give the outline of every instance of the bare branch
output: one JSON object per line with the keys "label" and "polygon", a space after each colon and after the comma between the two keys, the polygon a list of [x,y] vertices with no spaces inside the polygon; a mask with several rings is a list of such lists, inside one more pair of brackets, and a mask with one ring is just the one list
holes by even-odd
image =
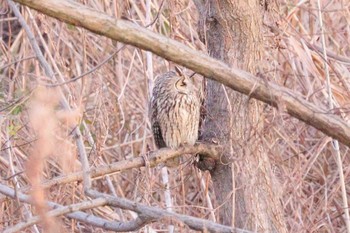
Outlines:
{"label": "bare branch", "polygon": [[[204,156],[210,157],[217,161],[222,161],[225,163],[229,162],[219,158],[222,150],[221,146],[217,145],[201,143],[198,143],[193,146],[188,146],[179,148],[175,150],[168,148],[163,148],[157,151],[151,152],[147,155],[143,155],[148,157],[148,162],[147,163],[151,168],[170,159],[186,154],[200,154]],[[146,165],[144,158],[141,156],[113,163],[106,166],[101,166],[96,168],[92,168],[90,171],[91,178],[96,179],[103,176],[108,175],[115,173],[120,172],[133,168],[138,168]],[[48,188],[54,185],[70,183],[76,181],[81,181],[83,178],[83,172],[76,172],[68,175],[58,177],[54,179],[47,181],[42,184],[42,187]],[[28,191],[29,187],[22,189],[22,191]]]}
{"label": "bare branch", "polygon": [[[103,194],[95,191],[89,190],[89,194],[95,196],[100,196],[94,201],[88,202],[84,204],[82,203],[65,207],[53,202],[46,202],[52,208],[60,208],[49,212],[49,213],[58,216],[63,214],[70,218],[93,225],[94,226],[109,230],[118,231],[132,231],[136,229],[139,229],[147,223],[151,221],[168,218],[176,219],[183,222],[191,228],[198,230],[207,230],[211,232],[226,232],[249,233],[253,233],[250,231],[236,229],[206,220],[185,215],[168,212],[159,208],[147,206],[122,198],[118,198],[107,194]],[[105,203],[109,205],[116,206],[124,209],[128,209],[139,213],[139,217],[134,220],[127,222],[125,222],[107,221],[98,217],[79,211],[73,213],[69,213],[70,211],[74,211],[78,209],[86,209],[101,205]],[[18,198],[21,202],[30,203],[32,202],[31,198],[27,195],[17,192],[3,184],[0,184],[0,193],[1,193],[11,198]]]}
{"label": "bare branch", "polygon": [[270,82],[264,81],[244,71],[238,69],[234,69],[222,62],[212,58],[202,53],[195,51],[180,43],[158,34],[152,32],[129,21],[120,19],[116,19],[74,1],[60,0],[50,0],[52,1],[40,0],[33,1],[27,0],[15,0],[15,1],[28,6],[48,15],[71,24],[83,27],[89,30],[127,44],[130,44],[135,46],[152,52],[167,59],[182,65],[204,76],[222,83],[232,89],[255,98],[275,107],[278,107],[292,116],[318,129],[324,133],[338,140],[348,146],[350,146],[350,128],[348,124],[337,116],[305,100],[304,98],[288,89]]}
{"label": "bare branch", "polygon": [[150,219],[164,219],[169,218],[177,220],[182,222],[189,226],[191,229],[198,230],[213,232],[228,232],[247,233],[251,233],[251,231],[242,230],[242,229],[233,228],[219,224],[206,220],[185,215],[183,215],[171,212],[154,207],[147,206],[137,203],[131,201],[126,199],[116,197],[106,194],[91,190],[90,189],[89,195],[97,198],[100,197],[107,198],[109,205],[117,207],[134,211],[140,214],[140,216],[146,216]]}
{"label": "bare branch", "polygon": [[[107,230],[118,231],[129,231],[136,228],[134,226],[140,226],[142,221],[140,219],[136,219],[129,222],[108,221],[90,214],[85,213],[80,211],[77,211],[73,213],[66,214],[67,217],[78,220],[79,221],[84,222],[93,226],[102,228]],[[18,198],[22,202],[28,203],[32,204],[32,199],[28,196],[14,190],[0,183],[0,193],[5,195],[14,199]],[[63,206],[53,202],[47,202],[48,206],[52,208],[62,208]]]}
{"label": "bare branch", "polygon": [[[96,199],[87,201],[58,208],[47,212],[47,215],[50,217],[62,216],[63,215],[81,210],[84,210],[93,208],[107,204],[107,203],[106,199],[102,198],[98,198]],[[40,222],[41,220],[40,216],[36,216],[26,220],[25,222],[21,222],[12,227],[5,230],[4,233],[13,233],[18,232],[30,226]]]}

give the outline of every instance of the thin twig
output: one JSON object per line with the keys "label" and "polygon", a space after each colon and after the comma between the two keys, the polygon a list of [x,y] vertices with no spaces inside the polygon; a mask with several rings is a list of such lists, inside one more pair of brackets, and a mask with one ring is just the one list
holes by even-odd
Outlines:
{"label": "thin twig", "polygon": [[[82,202],[66,206],[59,207],[55,209],[48,212],[47,211],[47,215],[50,217],[55,217],[65,215],[69,213],[76,212],[80,210],[85,210],[94,208],[105,205],[107,203],[106,199],[102,198],[98,198],[96,199]],[[40,218],[39,216],[35,216],[26,220],[25,222],[21,222],[10,228],[6,229],[3,233],[13,233],[18,232],[32,225],[39,223],[41,219]]]}
{"label": "thin twig", "polygon": [[118,49],[110,55],[100,63],[91,69],[76,77],[70,79],[70,80],[59,83],[53,84],[46,84],[46,86],[51,87],[55,87],[67,84],[73,82],[74,82],[80,79],[85,77],[89,74],[96,71],[97,70],[105,64],[117,54],[127,46],[125,45],[124,45]]}
{"label": "thin twig", "polygon": [[[164,195],[166,210],[170,212],[173,212],[173,206],[171,194],[170,187],[169,177],[168,173],[168,169],[165,165],[161,170],[162,181],[164,186]],[[168,227],[169,233],[175,232],[174,231],[174,225],[170,224]],[[171,170],[170,172],[172,172]]]}
{"label": "thin twig", "polygon": [[147,28],[151,26],[156,23],[156,22],[158,19],[160,14],[165,0],[162,0],[162,1],[157,12],[157,14],[154,18],[152,22],[147,22],[145,23],[149,23],[144,27]]}
{"label": "thin twig", "polygon": [[[94,216],[95,215],[85,213],[80,211],[75,212],[66,214],[67,217],[86,223],[92,226],[98,227],[103,229],[115,231],[129,231],[129,229],[134,229],[134,227],[140,225],[140,221],[139,219],[128,222],[108,221],[102,218]],[[33,201],[30,196],[22,194],[22,193],[14,190],[6,186],[7,185],[0,184],[0,193],[6,196],[13,198],[13,199],[18,198],[22,202],[32,204]],[[48,206],[52,208],[60,208],[65,207],[54,202],[47,202]]]}
{"label": "thin twig", "polygon": [[30,56],[23,58],[17,60],[9,63],[1,67],[0,66],[0,70],[2,70],[8,67],[17,63],[19,63],[23,61],[28,60],[35,58],[37,57],[33,55],[34,56]]}
{"label": "thin twig", "polygon": [[[206,199],[209,211],[210,211],[210,215],[212,219],[213,222],[216,222],[216,218],[213,206],[209,193],[206,191],[205,193],[204,191]],[[201,186],[203,190],[207,190],[208,189],[207,186],[206,182],[204,180],[203,174],[200,170],[200,178],[199,176],[200,180]]]}

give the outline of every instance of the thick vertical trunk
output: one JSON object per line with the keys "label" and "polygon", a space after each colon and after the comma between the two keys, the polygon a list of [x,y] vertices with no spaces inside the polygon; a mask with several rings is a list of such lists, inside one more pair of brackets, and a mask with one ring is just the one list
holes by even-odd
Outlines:
{"label": "thick vertical trunk", "polygon": [[[283,216],[283,210],[279,201],[279,193],[273,182],[273,178],[267,153],[259,136],[263,125],[262,104],[238,93],[233,91],[214,81],[208,80],[207,89],[206,107],[208,114],[202,130],[204,140],[212,141],[214,140],[221,144],[225,145],[226,150],[223,156],[235,162],[231,164],[217,164],[211,173],[218,203],[220,205],[224,203],[219,212],[220,220],[224,224],[259,232],[286,232]],[[200,13],[199,26],[199,32],[203,40],[207,45],[209,54],[233,66],[255,73],[262,51],[262,20],[263,10],[259,0],[194,0]]]}

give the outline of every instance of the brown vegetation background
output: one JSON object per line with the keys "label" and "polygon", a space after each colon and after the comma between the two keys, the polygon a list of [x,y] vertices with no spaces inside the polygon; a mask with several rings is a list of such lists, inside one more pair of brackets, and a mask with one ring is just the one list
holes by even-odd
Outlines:
{"label": "brown vegetation background", "polygon": [[[86,201],[81,182],[73,182],[53,185],[45,189],[39,188],[41,183],[81,169],[72,132],[72,128],[79,127],[82,132],[91,167],[95,167],[146,154],[149,150],[155,150],[148,118],[149,81],[147,73],[146,52],[134,47],[121,44],[83,29],[61,22],[24,7],[20,7],[21,12],[34,34],[46,59],[54,68],[55,75],[65,78],[60,83],[85,74],[81,79],[54,87],[45,87],[52,84],[39,65],[26,35],[5,2],[1,2],[0,25],[0,124],[1,128],[0,183],[31,195],[36,201],[34,207],[0,195],[0,231],[28,219],[30,215],[41,215],[45,210],[44,199],[65,205]],[[261,136],[270,149],[269,156],[283,194],[283,206],[289,232],[345,232],[346,228],[336,155],[330,138],[311,127],[267,105],[264,117],[264,132]],[[329,102],[321,39],[321,30],[317,1],[280,1],[278,25],[266,25],[264,37],[266,44],[264,58],[258,75],[301,94],[309,101],[328,110]],[[330,112],[339,115],[349,123],[350,92],[350,2],[343,0],[328,1],[322,0],[321,7],[334,106]],[[92,185],[95,189],[149,205],[165,208],[164,193],[165,188],[161,180],[160,167],[133,169],[94,180]],[[200,173],[191,163],[186,163],[178,168],[171,170],[169,179],[175,212],[212,220],[213,215],[207,199],[207,194],[217,208],[208,173]],[[152,0],[151,5],[151,20],[156,19],[148,28],[156,32],[173,38],[197,50],[206,51],[197,34],[197,11],[192,1],[183,0],[174,5],[168,5],[170,1]],[[137,24],[147,26],[145,1],[113,1],[89,0],[80,2],[117,18],[126,18]],[[85,212],[111,220],[132,220],[132,212],[106,207],[99,207]],[[69,232],[106,232],[101,229],[60,216],[58,224]],[[350,174],[349,148],[339,145],[346,186],[349,186]],[[166,71],[173,65],[162,58],[152,55],[154,76]],[[180,223],[168,220],[149,224],[153,229],[166,230],[169,223],[175,224],[182,233],[191,231]],[[58,96],[61,91],[73,109],[69,112],[61,108]],[[25,232],[35,232],[35,227],[28,227]],[[46,219],[44,223],[50,224],[51,219]],[[147,232],[145,227],[139,232]]]}

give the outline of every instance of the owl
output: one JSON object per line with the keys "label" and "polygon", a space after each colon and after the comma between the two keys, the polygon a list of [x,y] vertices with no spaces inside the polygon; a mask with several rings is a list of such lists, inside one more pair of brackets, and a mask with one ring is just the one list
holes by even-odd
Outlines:
{"label": "owl", "polygon": [[[150,103],[150,117],[153,135],[157,148],[169,147],[175,149],[184,145],[194,145],[198,137],[198,132],[200,117],[200,112],[201,102],[198,90],[191,79],[182,73],[179,68],[176,67],[176,72],[171,71],[161,75],[156,79]],[[171,167],[177,166],[180,162],[180,157],[166,162],[166,166]]]}

